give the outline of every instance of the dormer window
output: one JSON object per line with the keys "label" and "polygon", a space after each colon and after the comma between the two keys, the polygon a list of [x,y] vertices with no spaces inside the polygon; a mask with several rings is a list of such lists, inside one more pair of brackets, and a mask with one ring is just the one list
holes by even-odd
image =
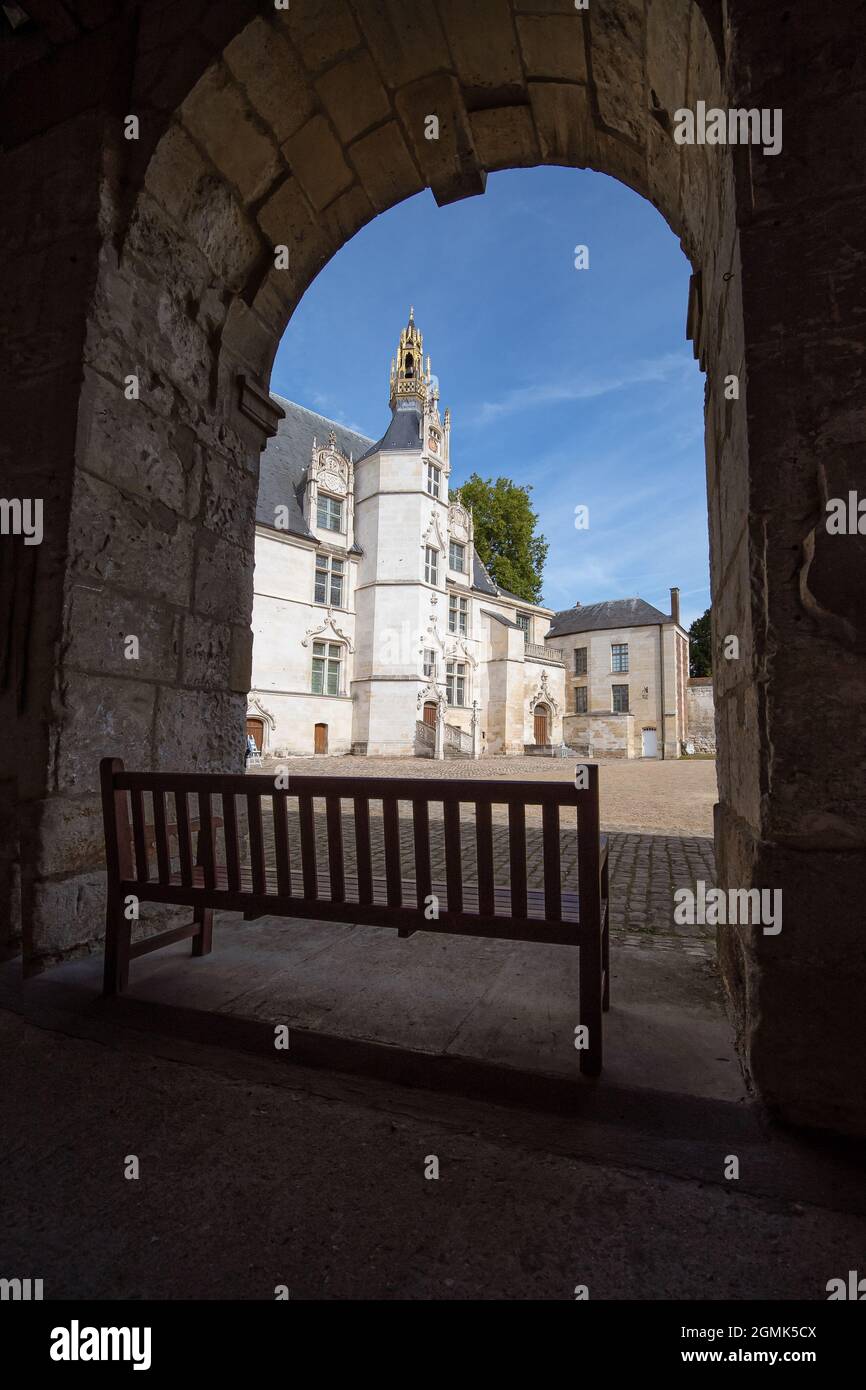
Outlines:
{"label": "dormer window", "polygon": [[465,556],[466,548],[464,544],[451,540],[449,546],[449,567],[453,571],[464,573],[466,568],[465,561]]}
{"label": "dormer window", "polygon": [[437,499],[440,497],[440,491],[441,469],[435,464],[428,462],[426,468],[426,489],[428,494]]}
{"label": "dormer window", "polygon": [[343,532],[343,501],[319,492],[317,499],[317,524],[320,528],[336,532]]}

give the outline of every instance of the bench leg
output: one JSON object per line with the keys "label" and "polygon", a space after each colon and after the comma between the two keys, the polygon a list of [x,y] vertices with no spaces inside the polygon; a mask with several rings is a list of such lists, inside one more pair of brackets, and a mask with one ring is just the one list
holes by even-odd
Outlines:
{"label": "bench leg", "polygon": [[601,893],[602,901],[606,909],[604,927],[602,937],[602,967],[604,974],[604,982],[602,998],[602,1009],[606,1012],[610,1007],[610,909],[608,863],[609,859],[605,858],[601,880]]}
{"label": "bench leg", "polygon": [[120,902],[114,902],[109,894],[106,917],[105,953],[103,995],[111,997],[122,993],[128,987],[131,932],[131,921],[125,917]]}
{"label": "bench leg", "polygon": [[211,953],[212,947],[213,921],[213,909],[201,908],[195,908],[193,922],[199,925],[199,930],[192,940],[192,955],[198,957],[204,956]]}
{"label": "bench leg", "polygon": [[584,935],[579,950],[579,1023],[588,1029],[588,1047],[580,1051],[580,1070],[583,1075],[596,1078],[601,1073],[603,1053],[602,1020],[602,933],[599,926]]}

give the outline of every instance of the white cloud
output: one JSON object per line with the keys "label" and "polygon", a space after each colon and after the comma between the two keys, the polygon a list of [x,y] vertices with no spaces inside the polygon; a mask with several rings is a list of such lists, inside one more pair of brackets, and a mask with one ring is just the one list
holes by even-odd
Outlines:
{"label": "white cloud", "polygon": [[478,426],[503,417],[552,404],[591,399],[645,383],[669,381],[679,376],[685,379],[694,372],[694,361],[689,353],[667,353],[655,359],[638,362],[621,373],[606,377],[597,375],[576,373],[571,378],[557,382],[542,382],[515,388],[497,401],[483,403],[474,419],[467,422],[468,426]]}

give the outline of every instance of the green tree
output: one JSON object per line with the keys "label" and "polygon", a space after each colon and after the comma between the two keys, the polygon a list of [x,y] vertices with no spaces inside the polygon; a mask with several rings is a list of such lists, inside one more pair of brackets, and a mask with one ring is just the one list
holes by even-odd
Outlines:
{"label": "green tree", "polygon": [[482,479],[476,472],[459,489],[460,501],[473,512],[475,546],[479,556],[498,586],[530,602],[540,602],[543,569],[549,546],[544,537],[536,531],[538,516],[532,509],[530,497],[531,487],[518,485],[506,478]]}
{"label": "green tree", "polygon": [[709,607],[701,617],[697,618],[692,624],[689,630],[690,675],[694,677],[701,676],[708,676],[712,674],[712,656],[710,611]]}

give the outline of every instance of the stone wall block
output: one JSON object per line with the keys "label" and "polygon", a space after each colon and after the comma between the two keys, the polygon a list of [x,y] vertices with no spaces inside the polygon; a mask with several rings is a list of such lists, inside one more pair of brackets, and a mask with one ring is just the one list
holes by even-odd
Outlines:
{"label": "stone wall block", "polygon": [[187,613],[183,619],[182,661],[180,684],[186,687],[219,691],[227,687],[230,670],[231,627],[225,623],[213,622],[198,615]]}
{"label": "stone wall block", "polygon": [[645,112],[649,104],[646,98],[645,79],[646,44],[643,0],[617,0],[616,4],[591,4],[588,13],[591,51],[592,75],[600,117],[605,126],[639,145],[645,141]]}
{"label": "stone wall block", "polygon": [[182,105],[180,115],[182,123],[208,155],[217,169],[236,187],[245,203],[261,197],[279,173],[281,166],[279,147],[261,122],[254,119],[243,93],[226,68],[216,65],[208,69]]}
{"label": "stone wall block", "polygon": [[353,182],[353,173],[347,164],[341,147],[324,117],[317,114],[282,146],[283,154],[293,174],[316,210],[324,208]]}
{"label": "stone wall block", "polygon": [[382,212],[423,189],[424,185],[396,121],[391,121],[352,144],[348,152],[349,161],[354,167],[375,211]]}
{"label": "stone wall block", "polygon": [[65,679],[58,693],[56,708],[54,772],[56,789],[61,792],[96,793],[99,787],[99,763],[102,756],[122,757],[129,766],[142,768],[150,766],[156,686],[139,680],[76,672]]}
{"label": "stone wall block", "polygon": [[390,101],[369,54],[360,49],[323,74],[316,82],[316,89],[342,141],[347,143],[389,118],[392,114]]}
{"label": "stone wall block", "polygon": [[197,539],[194,599],[194,611],[224,622],[248,621],[252,606],[252,587],[253,557],[252,550],[229,542],[209,531],[201,531]]}
{"label": "stone wall block", "polygon": [[193,527],[158,500],[148,501],[126,495],[116,487],[80,472],[77,477],[69,529],[69,567],[81,581],[107,584],[183,606],[190,601]]}
{"label": "stone wall block", "polygon": [[226,65],[243,89],[251,106],[272,130],[277,143],[281,143],[308,121],[315,111],[315,97],[306,74],[284,37],[285,27],[266,22],[264,18],[257,17],[230,42],[223,55]]}
{"label": "stone wall block", "polygon": [[541,83],[528,83],[528,88],[543,160],[547,163],[573,164],[581,168],[593,164],[597,158],[597,137],[587,87],[575,84]]}
{"label": "stone wall block", "polygon": [[517,167],[532,167],[542,161],[531,106],[504,106],[481,110],[470,114],[472,133],[480,165],[487,171]]}
{"label": "stone wall block", "polygon": [[[396,99],[399,113],[415,154],[416,161],[440,206],[467,196],[483,192],[486,176],[479,167],[468,118],[463,103],[459,85],[453,77],[442,75],[419,80],[399,91]],[[439,122],[439,139],[427,139],[425,135],[426,122],[429,115],[435,115]]]}
{"label": "stone wall block", "polygon": [[459,78],[470,105],[495,93],[502,98],[521,99],[524,95],[524,79],[516,33],[508,0],[475,0],[469,9],[459,0],[440,0],[439,8]]}
{"label": "stone wall block", "polygon": [[309,71],[317,73],[357,47],[361,36],[346,0],[294,0],[288,10],[276,11],[274,16],[278,26],[284,26],[290,39]]}
{"label": "stone wall block", "polygon": [[[179,622],[176,610],[146,598],[76,585],[72,590],[66,627],[67,638],[66,655],[69,670],[101,671],[109,675],[140,680],[172,681],[178,677],[178,646]],[[127,657],[127,639],[133,635],[138,640],[138,657]]]}
{"label": "stone wall block", "polygon": [[528,79],[554,79],[569,82],[585,82],[587,78],[585,41],[587,20],[586,14],[575,11],[572,6],[570,14],[527,14],[518,16],[516,21],[525,71]]}
{"label": "stone wall block", "polygon": [[[266,280],[270,291],[280,299],[286,307],[284,322],[288,319],[290,310],[300,298],[307,285],[327,258],[330,250],[321,228],[313,219],[299,183],[296,179],[290,178],[278,187],[258,212],[258,221],[271,246],[284,245],[288,248],[289,262],[287,269],[271,270]],[[267,308],[264,304],[258,311],[268,320]]]}
{"label": "stone wall block", "polygon": [[403,0],[380,0],[375,5],[358,6],[358,17],[369,49],[387,85],[393,89],[409,84],[430,71],[442,71],[452,68],[452,58],[434,5],[406,5]]}
{"label": "stone wall block", "polygon": [[244,730],[246,695],[162,687],[159,692],[155,719],[156,737],[152,770],[162,771],[211,772],[237,772],[243,770]]}

